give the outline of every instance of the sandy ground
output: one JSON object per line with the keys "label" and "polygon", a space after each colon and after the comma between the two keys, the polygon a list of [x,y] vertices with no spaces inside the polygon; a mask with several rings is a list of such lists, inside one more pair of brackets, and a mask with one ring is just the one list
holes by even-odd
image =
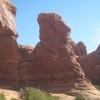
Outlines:
{"label": "sandy ground", "polygon": [[[11,100],[13,98],[17,100],[21,100],[19,99],[19,92],[13,90],[10,90],[10,89],[2,89],[2,88],[0,88],[0,93],[4,93],[5,96],[6,96],[6,100]],[[54,96],[58,97],[59,99],[58,100],[75,100],[75,97],[74,96],[70,96],[65,94],[58,94],[58,93],[53,93],[53,94],[51,93]],[[94,95],[89,96],[89,98],[86,99],[86,100],[100,100],[99,95],[97,99],[97,95],[95,99],[95,94]],[[87,94],[87,95],[89,95]],[[90,91],[89,92],[90,92]],[[88,96],[87,97],[88,97]]]}
{"label": "sandy ground", "polygon": [[[10,99],[14,98],[18,100],[20,100],[19,97],[19,93],[16,91],[11,90],[7,89],[1,89],[0,87],[0,93],[4,93],[4,95],[5,95],[7,100],[12,100]],[[74,97],[63,94],[53,94],[51,95],[56,96],[60,99],[57,100],[75,100],[75,98]]]}
{"label": "sandy ground", "polygon": [[51,95],[56,96],[60,99],[57,100],[75,100],[75,97],[66,95],[64,94],[53,94]]}
{"label": "sandy ground", "polygon": [[5,95],[7,100],[12,100],[10,99],[15,98],[19,100],[18,98],[19,94],[18,96],[19,93],[15,91],[7,89],[0,89],[0,93],[4,93],[4,95]]}

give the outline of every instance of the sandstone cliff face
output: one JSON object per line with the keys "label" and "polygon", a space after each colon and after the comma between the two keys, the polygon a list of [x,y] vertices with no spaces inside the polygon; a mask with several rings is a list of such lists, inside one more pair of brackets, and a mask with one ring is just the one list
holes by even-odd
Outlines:
{"label": "sandstone cliff face", "polygon": [[86,77],[88,77],[93,83],[97,83],[100,84],[100,44],[97,49],[93,52],[87,55],[88,56],[78,57],[77,60],[81,65],[86,75]]}
{"label": "sandstone cliff face", "polygon": [[[52,86],[53,85],[68,84],[69,81],[73,84],[74,79],[76,78],[76,80],[80,79],[84,79],[84,74],[79,65],[76,61],[74,57],[73,53],[70,49],[70,39],[69,37],[71,29],[66,25],[65,24],[60,16],[52,13],[50,14],[41,14],[38,16],[38,20],[40,27],[40,41],[37,45],[32,53],[32,55],[36,61],[35,62],[36,68],[35,75],[38,77],[36,77],[39,82],[39,84],[44,85],[44,86],[48,84],[48,85]],[[33,61],[34,63],[34,60]],[[39,74],[36,74],[37,73]],[[41,81],[42,80],[44,81]]]}
{"label": "sandstone cliff face", "polygon": [[0,0],[0,35],[5,35],[10,36],[8,35],[17,37],[18,35],[16,31],[15,17],[16,12],[16,8],[13,4],[8,1],[10,0]]}
{"label": "sandstone cliff face", "polygon": [[60,16],[56,14],[52,13],[47,13],[49,14],[43,13],[38,16],[38,22],[40,26],[40,41],[33,50],[29,59],[20,63],[19,71],[20,81],[20,86],[34,86],[36,87],[45,89],[50,92],[56,92],[65,93],[71,95],[77,95],[81,94],[86,96],[88,99],[86,100],[95,100],[99,98],[100,98],[100,94],[92,85],[89,80],[86,79],[81,67],[79,63],[77,63],[76,59],[71,46],[70,35],[70,33],[71,29],[65,24]]}
{"label": "sandstone cliff face", "polygon": [[28,46],[23,45],[19,45],[19,51],[21,55],[21,61],[19,62],[25,61],[23,60],[27,60],[31,58],[31,54],[34,48],[35,47],[31,46],[27,45]]}
{"label": "sandstone cliff face", "polygon": [[[40,41],[36,46],[35,48],[28,46],[24,46],[20,45],[20,46],[17,44],[16,39],[18,35],[16,31],[15,23],[15,19],[16,9],[8,0],[1,0],[0,3],[0,54],[0,86],[4,85],[7,86],[22,87],[29,86],[33,86],[46,89],[50,91],[57,92],[64,92],[73,95],[80,94],[80,93],[84,94],[89,93],[91,96],[91,93],[95,94],[99,93],[98,92],[85,77],[84,73],[82,70],[81,66],[80,66],[81,62],[78,60],[80,63],[77,63],[73,50],[71,43],[70,36],[71,29],[65,24],[60,16],[56,14],[52,13],[43,13],[38,16],[38,22],[40,26]],[[79,45],[78,44],[79,50],[80,50],[84,48]],[[82,51],[80,55],[83,55]],[[79,91],[82,90],[81,92]]]}
{"label": "sandstone cliff face", "polygon": [[[70,33],[71,29],[66,25],[65,24],[60,16],[56,14],[52,13],[46,14],[47,13],[43,13],[38,16],[38,20],[40,27],[40,41],[36,46],[31,54],[31,58],[29,60],[21,62],[20,65],[19,71],[20,81],[20,85],[25,86],[34,86],[47,89],[47,88],[52,90],[58,92],[59,89],[57,88],[60,88],[60,92],[62,91],[66,91],[66,93],[73,88],[77,90],[87,89],[92,90],[92,89],[95,90],[95,89],[91,84],[85,77],[84,73],[81,68],[79,64],[77,63],[73,52],[71,48],[70,39]],[[72,92],[68,94],[70,94],[73,92],[69,91]]]}
{"label": "sandstone cliff face", "polygon": [[76,44],[74,41],[71,41],[71,44],[74,54],[77,55],[76,58],[77,60],[80,64],[87,78],[89,78],[93,83],[100,84],[100,76],[99,78],[100,74],[100,44],[97,49],[97,50],[94,51],[94,52],[87,54],[86,46],[85,46],[83,42],[80,42]]}
{"label": "sandstone cliff face", "polygon": [[20,60],[20,54],[18,49],[18,45],[16,41],[16,38],[18,35],[16,31],[15,24],[15,16],[16,8],[7,0],[0,0],[0,84],[3,85],[7,84],[10,85],[15,86],[17,85],[16,81],[18,81],[18,66],[17,66]]}
{"label": "sandstone cliff face", "polygon": [[87,54],[87,52],[85,44],[82,42],[75,43],[74,41],[71,41],[71,45],[75,55],[80,56],[88,55]]}

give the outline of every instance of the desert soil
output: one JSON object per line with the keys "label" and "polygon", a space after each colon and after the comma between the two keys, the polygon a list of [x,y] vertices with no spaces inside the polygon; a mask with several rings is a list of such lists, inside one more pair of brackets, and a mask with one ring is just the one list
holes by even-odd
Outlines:
{"label": "desert soil", "polygon": [[[18,100],[19,100],[19,92],[13,90],[5,89],[1,89],[0,87],[0,93],[4,93],[4,95],[5,95],[7,100],[11,100],[13,98],[17,99]],[[75,98],[74,97],[63,94],[53,94],[51,95],[56,96],[60,99],[58,100],[75,100]]]}

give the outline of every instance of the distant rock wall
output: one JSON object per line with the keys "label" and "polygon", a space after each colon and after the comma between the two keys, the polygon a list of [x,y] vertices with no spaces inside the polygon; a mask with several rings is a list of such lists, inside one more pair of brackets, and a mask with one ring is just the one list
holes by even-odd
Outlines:
{"label": "distant rock wall", "polygon": [[93,52],[87,55],[82,57],[78,57],[77,60],[79,62],[83,69],[86,75],[86,77],[90,79],[93,83],[97,83],[100,84],[100,44],[97,49]]}
{"label": "distant rock wall", "polygon": [[88,55],[87,54],[87,52],[85,44],[82,42],[75,43],[74,41],[71,41],[71,45],[75,55],[80,56]]}

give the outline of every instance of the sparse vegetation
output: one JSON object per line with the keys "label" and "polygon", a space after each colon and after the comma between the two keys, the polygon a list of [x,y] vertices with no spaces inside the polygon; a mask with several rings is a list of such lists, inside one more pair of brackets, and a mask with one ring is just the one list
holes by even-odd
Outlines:
{"label": "sparse vegetation", "polygon": [[80,95],[76,96],[75,100],[86,100],[84,96]]}
{"label": "sparse vegetation", "polygon": [[4,94],[2,93],[0,93],[0,100],[6,100],[6,98]]}
{"label": "sparse vegetation", "polygon": [[40,89],[30,88],[25,88],[27,89],[22,89],[20,92],[20,99],[23,100],[57,100],[57,98],[52,96],[52,95],[47,93],[43,91],[38,90]]}
{"label": "sparse vegetation", "polygon": [[100,91],[100,86],[98,85],[94,85],[96,89]]}
{"label": "sparse vegetation", "polygon": [[96,82],[91,83],[93,84],[96,89],[100,91],[100,83]]}

